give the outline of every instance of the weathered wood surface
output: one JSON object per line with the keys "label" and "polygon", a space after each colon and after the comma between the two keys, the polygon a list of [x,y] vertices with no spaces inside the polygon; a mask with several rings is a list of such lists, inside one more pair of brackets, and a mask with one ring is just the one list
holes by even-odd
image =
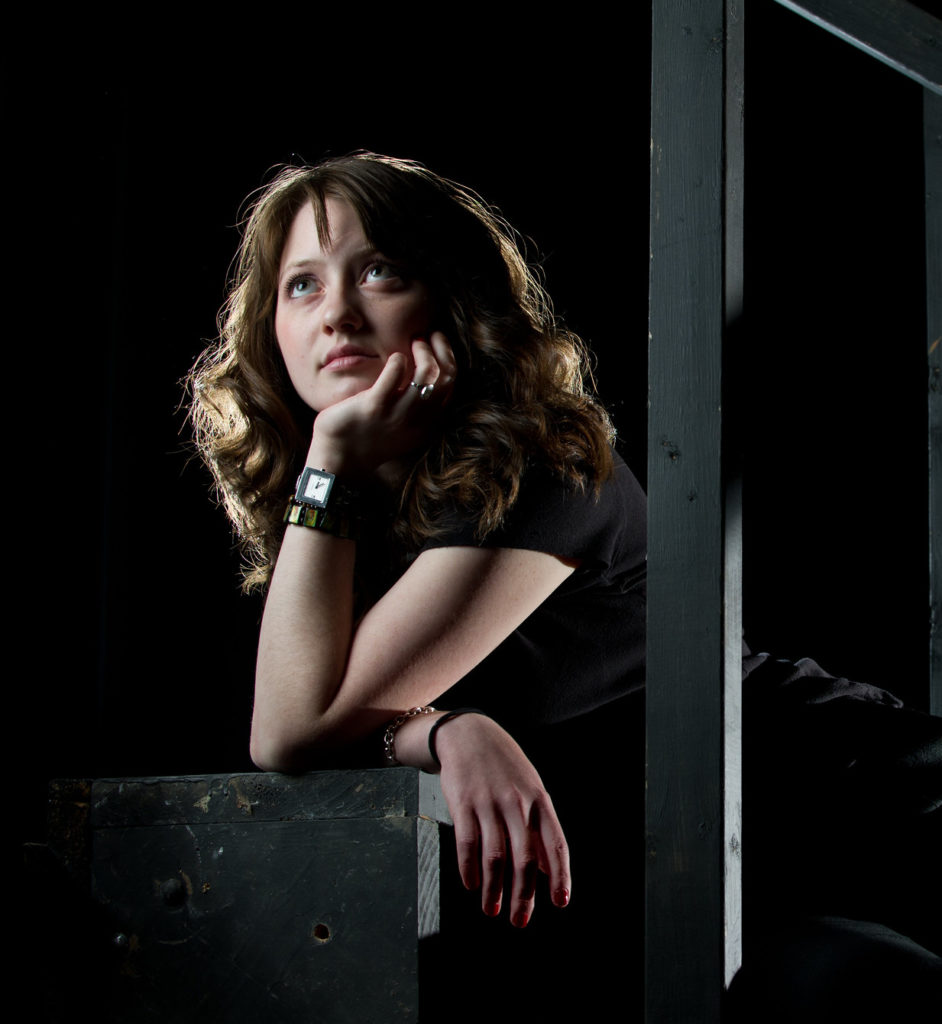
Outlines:
{"label": "weathered wood surface", "polygon": [[926,198],[927,347],[928,369],[929,465],[930,623],[930,712],[942,716],[942,97],[924,89],[924,142]]}
{"label": "weathered wood surface", "polygon": [[[318,773],[295,777],[259,774],[93,781],[87,791],[64,787],[64,792],[89,792],[90,895],[98,917],[107,923],[96,932],[107,944],[98,960],[103,969],[97,1001],[100,1019],[126,1022],[161,1021],[289,1022],[319,1020],[334,1024],[418,1020],[418,942],[439,930],[439,792],[436,780],[410,768]],[[77,849],[75,822],[70,823],[66,848]]]}
{"label": "weathered wood surface", "polygon": [[422,815],[447,823],[450,819],[436,777],[407,768],[313,772],[300,776],[260,773],[94,780],[89,811],[93,828],[106,828],[119,822],[124,827],[140,824],[155,825],[190,820],[218,822],[325,819]]}
{"label": "weathered wood surface", "polygon": [[740,885],[740,751],[741,629],[738,485],[724,432],[723,346],[738,319],[742,300],[742,11],[739,2],[657,0],[653,8],[650,326],[649,365],[649,532],[647,656],[647,834],[646,1019],[653,1024],[719,1021],[723,990],[741,957]]}
{"label": "weathered wood surface", "polygon": [[904,0],[776,0],[782,5],[792,10],[942,96],[942,22],[917,6]]}

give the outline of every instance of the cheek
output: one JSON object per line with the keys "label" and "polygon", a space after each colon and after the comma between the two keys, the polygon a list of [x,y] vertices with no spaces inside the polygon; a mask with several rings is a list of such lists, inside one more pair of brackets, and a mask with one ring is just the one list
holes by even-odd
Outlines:
{"label": "cheek", "polygon": [[402,331],[413,336],[417,334],[427,334],[432,326],[432,304],[423,289],[422,295],[411,297],[409,303],[404,303],[402,308],[399,312],[399,318]]}
{"label": "cheek", "polygon": [[311,375],[306,368],[306,364],[296,348],[289,343],[283,343],[282,336],[278,336],[277,349],[288,380],[296,394],[307,404],[308,398],[305,393],[309,385],[309,379]]}
{"label": "cheek", "polygon": [[292,327],[290,319],[276,311],[274,322],[274,333],[277,346],[286,364],[290,370],[292,363],[298,358],[299,348]]}
{"label": "cheek", "polygon": [[275,338],[279,347],[284,351],[284,341],[288,336],[290,332],[289,330],[288,319],[284,314],[280,305],[276,307],[273,321],[273,325]]}

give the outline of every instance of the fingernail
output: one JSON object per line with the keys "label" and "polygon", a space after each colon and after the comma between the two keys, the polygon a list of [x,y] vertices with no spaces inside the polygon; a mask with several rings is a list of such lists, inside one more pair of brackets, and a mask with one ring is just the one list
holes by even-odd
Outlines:
{"label": "fingernail", "polygon": [[555,893],[554,902],[558,907],[564,907],[568,905],[570,898],[570,891],[565,888],[561,888]]}
{"label": "fingernail", "polygon": [[499,914],[501,905],[500,900],[488,902],[484,907],[484,911],[487,916],[495,917]]}
{"label": "fingernail", "polygon": [[515,927],[522,929],[526,927],[530,918],[529,912],[525,911],[517,915],[512,923],[513,923]]}

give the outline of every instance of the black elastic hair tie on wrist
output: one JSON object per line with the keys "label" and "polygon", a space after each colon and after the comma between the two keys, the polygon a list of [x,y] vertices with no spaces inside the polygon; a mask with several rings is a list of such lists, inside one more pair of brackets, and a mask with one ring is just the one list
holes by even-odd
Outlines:
{"label": "black elastic hair tie on wrist", "polygon": [[448,711],[435,720],[429,732],[428,739],[428,745],[430,756],[437,767],[441,769],[441,763],[436,750],[435,741],[437,730],[448,721],[459,716],[470,713],[477,714],[488,717],[486,713],[479,709],[471,707],[465,707]]}

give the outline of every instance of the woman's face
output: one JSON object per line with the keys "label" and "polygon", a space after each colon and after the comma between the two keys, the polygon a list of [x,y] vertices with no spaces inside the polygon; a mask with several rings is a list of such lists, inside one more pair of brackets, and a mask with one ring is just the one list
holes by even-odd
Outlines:
{"label": "woman's face", "polygon": [[304,205],[295,218],[282,253],[275,318],[275,332],[292,384],[302,400],[316,412],[372,386],[391,353],[404,352],[412,370],[411,342],[416,339],[428,339],[431,328],[431,302],[427,288],[389,261],[368,242],[354,208],[344,200],[327,198],[326,209],[330,232],[329,248],[322,247],[311,204]]}

